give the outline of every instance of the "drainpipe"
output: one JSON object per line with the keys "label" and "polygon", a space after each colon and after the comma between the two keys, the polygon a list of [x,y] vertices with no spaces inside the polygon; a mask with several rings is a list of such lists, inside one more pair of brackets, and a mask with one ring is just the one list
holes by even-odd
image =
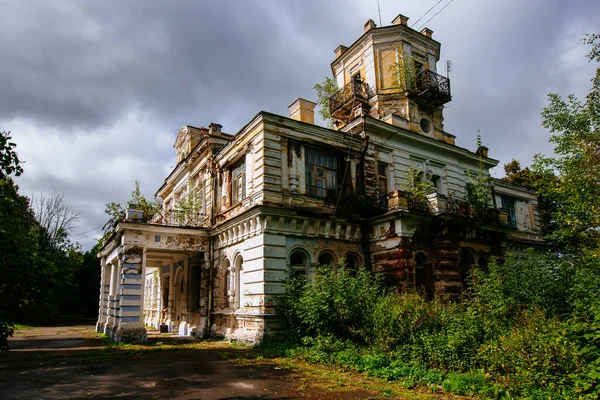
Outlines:
{"label": "drainpipe", "polygon": [[[363,255],[365,259],[365,267],[369,267],[370,270],[373,270],[373,266],[371,262],[370,251],[369,232],[369,220],[363,217],[360,221],[361,233],[361,246],[363,250]],[[368,149],[369,143],[369,136],[367,136],[365,119],[363,117],[362,126],[362,131],[364,135],[364,147],[361,153],[362,172],[363,176],[361,178],[363,185],[361,189],[363,195],[366,195],[366,191],[364,186],[366,181],[365,155]]]}
{"label": "drainpipe", "polygon": [[[208,240],[209,264],[208,295],[207,318],[206,336],[208,337],[211,335],[212,319],[213,303],[214,261],[214,236],[210,235]],[[210,225],[212,228],[215,224],[217,187],[217,174],[214,168],[209,166],[212,179],[211,180],[211,189],[212,193],[211,198],[211,206]]]}

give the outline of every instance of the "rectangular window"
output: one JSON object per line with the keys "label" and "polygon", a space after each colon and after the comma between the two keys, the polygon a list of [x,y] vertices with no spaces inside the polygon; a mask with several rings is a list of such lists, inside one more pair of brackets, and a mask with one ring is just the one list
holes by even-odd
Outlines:
{"label": "rectangular window", "polygon": [[508,221],[509,227],[513,228],[517,228],[516,212],[515,205],[515,199],[513,198],[502,196],[501,199],[502,204],[502,208],[506,209],[508,212]]}
{"label": "rectangular window", "polygon": [[232,166],[232,172],[231,176],[232,182],[232,198],[231,204],[234,205],[239,204],[245,197],[245,158],[243,157]]}
{"label": "rectangular window", "polygon": [[322,151],[309,148],[306,148],[305,154],[306,188],[306,193],[310,196],[322,198],[333,198],[337,192],[337,179],[338,161],[336,156]]}

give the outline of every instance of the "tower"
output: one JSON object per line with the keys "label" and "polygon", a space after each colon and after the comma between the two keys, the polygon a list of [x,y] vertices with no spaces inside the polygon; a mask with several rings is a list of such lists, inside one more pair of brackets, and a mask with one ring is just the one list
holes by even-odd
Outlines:
{"label": "tower", "polygon": [[400,14],[392,22],[391,26],[377,27],[371,19],[364,26],[364,34],[349,47],[341,45],[335,50],[336,58],[331,65],[332,71],[338,86],[338,91],[330,100],[330,113],[338,130],[352,130],[352,120],[367,115],[413,132],[452,144],[454,144],[454,136],[443,131],[443,105],[451,100],[450,85],[449,79],[437,73],[437,63],[439,59],[441,44],[432,38],[432,30],[425,28],[419,32],[407,26],[408,18]]}

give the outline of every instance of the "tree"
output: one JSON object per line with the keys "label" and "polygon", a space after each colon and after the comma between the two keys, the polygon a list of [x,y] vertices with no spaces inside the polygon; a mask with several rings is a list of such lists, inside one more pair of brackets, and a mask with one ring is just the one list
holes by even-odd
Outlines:
{"label": "tree", "polygon": [[11,141],[10,131],[6,132],[2,131],[0,134],[0,179],[5,179],[13,174],[16,176],[20,176],[23,171],[18,155],[14,150],[17,144]]}
{"label": "tree", "polygon": [[[592,80],[592,87],[584,102],[571,95],[565,100],[557,94],[549,94],[549,104],[542,112],[542,125],[552,133],[550,141],[555,144],[554,157],[536,155],[533,170],[541,176],[538,188],[541,195],[554,199],[558,206],[552,216],[557,227],[550,236],[567,248],[577,249],[581,246],[598,249],[600,242],[600,181],[600,68],[597,68],[595,76]],[[600,61],[600,53],[597,41],[600,35],[587,35],[585,42],[594,45],[588,57],[590,61]],[[559,179],[550,179],[555,171]]]}
{"label": "tree", "polygon": [[557,202],[553,198],[540,194],[541,182],[553,182],[553,184],[558,184],[558,177],[551,171],[546,171],[546,176],[542,177],[539,171],[533,171],[528,167],[522,168],[519,161],[514,159],[504,165],[504,169],[506,176],[499,179],[510,183],[538,191],[538,211],[542,230],[544,235],[549,239],[555,226],[554,221],[552,216],[557,207]]}
{"label": "tree", "polygon": [[326,77],[322,83],[315,84],[314,88],[317,92],[317,96],[319,107],[320,105],[319,113],[323,119],[326,123],[328,128],[333,128],[333,119],[330,112],[330,101],[331,97],[339,92],[336,80],[328,77]]}
{"label": "tree", "polygon": [[75,211],[71,205],[66,202],[64,194],[54,191],[48,195],[42,192],[32,198],[32,205],[34,210],[39,224],[46,229],[49,241],[51,246],[58,249],[65,249],[69,246],[68,238],[79,216]]}
{"label": "tree", "polygon": [[11,176],[19,176],[23,171],[17,154],[15,150],[16,144],[11,141],[10,132],[0,132],[0,139],[0,351],[8,350],[7,338],[13,335],[12,321],[17,314],[19,307],[28,296],[31,286],[27,284],[27,276],[30,272],[28,269],[35,260],[31,234],[36,224],[35,219],[27,198],[18,194],[18,188],[14,183]]}
{"label": "tree", "polygon": [[[474,175],[467,171],[467,176],[469,180],[466,186],[467,190],[467,200],[473,208],[478,216],[483,216],[488,213],[492,199],[492,179],[488,172],[485,168],[482,155],[480,153],[479,158],[479,162],[477,175]],[[477,140],[477,147],[478,149],[482,147],[481,135],[478,133]]]}
{"label": "tree", "polygon": [[[148,200],[145,197],[142,193],[140,187],[140,181],[136,180],[134,183],[135,187],[131,193],[131,197],[128,203],[139,207],[143,212],[143,220],[149,220],[158,209],[159,205],[156,201]],[[103,230],[109,229],[117,222],[126,218],[126,208],[119,203],[113,202],[105,204],[105,213],[111,217],[104,226]]]}

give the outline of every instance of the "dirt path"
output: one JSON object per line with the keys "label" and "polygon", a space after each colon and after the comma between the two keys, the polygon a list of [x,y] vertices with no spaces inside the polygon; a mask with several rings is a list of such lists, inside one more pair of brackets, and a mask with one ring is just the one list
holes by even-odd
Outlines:
{"label": "dirt path", "polygon": [[306,384],[306,380],[298,374],[282,368],[262,368],[230,361],[223,357],[223,352],[240,350],[190,347],[184,343],[180,348],[152,351],[157,342],[174,342],[174,338],[152,337],[148,346],[138,351],[136,347],[133,351],[105,348],[106,342],[94,335],[92,326],[71,326],[67,327],[38,328],[17,331],[14,338],[9,341],[11,352],[0,360],[0,399],[41,399],[110,398],[161,399],[167,398],[190,399],[292,399],[307,398],[330,399],[361,399],[377,397],[377,393],[355,390],[340,392],[319,390]]}

